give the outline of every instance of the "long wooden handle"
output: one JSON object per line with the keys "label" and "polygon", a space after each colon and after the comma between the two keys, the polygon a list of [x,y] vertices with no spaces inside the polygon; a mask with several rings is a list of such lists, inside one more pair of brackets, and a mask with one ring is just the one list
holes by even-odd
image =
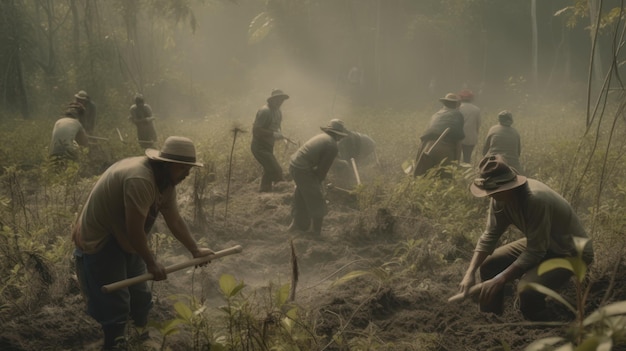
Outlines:
{"label": "long wooden handle", "polygon": [[427,155],[431,154],[430,153],[441,141],[449,132],[450,130],[449,126],[448,128],[446,128],[438,138],[431,146],[428,150],[424,152]]}
{"label": "long wooden handle", "polygon": [[352,167],[352,168],[356,178],[357,182],[357,184],[361,185],[361,181],[357,166],[354,158],[352,158],[350,159]]}
{"label": "long wooden handle", "polygon": [[[233,254],[242,252],[242,246],[236,244],[236,246],[216,252],[213,254],[207,256],[195,258],[188,261],[168,266],[165,269],[167,274],[193,266],[199,265],[218,258]],[[153,273],[146,273],[138,276],[126,279],[102,286],[100,291],[107,293],[127,287],[132,285],[154,279]]]}
{"label": "long wooden handle", "polygon": [[470,296],[480,292],[483,283],[479,283],[471,287],[467,295],[465,295],[462,293],[457,294],[453,296],[448,299],[448,302],[455,302],[459,301],[464,300],[466,296]]}
{"label": "long wooden handle", "polygon": [[102,137],[101,137],[90,135],[88,135],[88,138],[94,140],[98,140],[107,141],[110,139]]}
{"label": "long wooden handle", "polygon": [[283,139],[287,142],[297,146],[299,146],[299,144],[289,138],[283,136]]}

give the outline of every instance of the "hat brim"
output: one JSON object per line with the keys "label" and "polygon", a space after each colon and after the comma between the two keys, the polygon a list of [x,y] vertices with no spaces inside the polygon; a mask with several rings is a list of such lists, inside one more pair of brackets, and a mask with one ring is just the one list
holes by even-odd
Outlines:
{"label": "hat brim", "polygon": [[326,127],[320,127],[321,130],[327,133],[333,133],[337,135],[344,136],[344,137],[348,135],[347,133],[338,131],[334,129]]}
{"label": "hat brim", "polygon": [[289,95],[285,94],[281,94],[277,95],[271,96],[267,98],[267,101],[281,99],[281,100],[285,100],[289,99]]}
{"label": "hat brim", "polygon": [[187,162],[173,159],[165,158],[160,156],[160,151],[155,149],[148,148],[145,151],[146,156],[151,159],[156,160],[173,163],[176,163],[188,165],[199,167],[203,167],[203,164],[199,162]]}
{"label": "hat brim", "polygon": [[459,100],[455,100],[443,98],[440,98],[439,101],[442,102],[457,102],[457,103],[461,101]]}
{"label": "hat brim", "polygon": [[483,197],[488,196],[495,193],[501,192],[519,187],[527,182],[526,176],[516,175],[516,179],[508,183],[504,184],[497,188],[493,189],[482,189],[477,186],[473,182],[470,186],[470,190],[473,196],[478,197]]}

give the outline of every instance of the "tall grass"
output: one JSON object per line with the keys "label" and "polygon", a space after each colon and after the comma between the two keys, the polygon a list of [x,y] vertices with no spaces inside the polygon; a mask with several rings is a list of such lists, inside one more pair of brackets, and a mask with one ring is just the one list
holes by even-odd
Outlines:
{"label": "tall grass", "polygon": [[[46,119],[27,121],[4,118],[0,130],[2,165],[0,172],[0,249],[4,258],[0,264],[0,321],[17,312],[37,310],[46,303],[42,293],[66,294],[72,274],[68,264],[72,248],[69,233],[76,215],[100,172],[113,162],[124,157],[143,154],[133,137],[134,131],[124,118],[103,115],[104,124],[99,127],[99,134],[110,139],[92,146],[81,162],[59,172],[47,167],[46,152],[53,121]],[[368,182],[357,188],[358,211],[355,230],[383,230],[378,221],[383,212],[396,223],[393,230],[410,232],[408,239],[399,239],[395,256],[383,259],[401,269],[394,269],[392,279],[399,279],[419,269],[434,269],[470,255],[475,241],[484,227],[487,203],[470,195],[467,187],[475,174],[472,168],[448,167],[449,177],[406,177],[401,168],[403,161],[414,159],[418,144],[418,136],[426,127],[431,114],[439,107],[429,106],[417,111],[385,109],[356,109],[341,117],[349,129],[369,135],[376,141],[379,164],[372,169]],[[594,239],[598,259],[593,270],[608,271],[626,243],[623,233],[625,229],[626,183],[623,177],[625,164],[622,159],[625,135],[619,134],[620,143],[609,150],[610,176],[600,190],[598,186],[600,160],[593,160],[591,171],[584,176],[574,156],[588,151],[593,135],[584,136],[584,115],[575,105],[551,103],[546,105],[527,106],[513,113],[516,127],[522,136],[522,163],[531,176],[549,185],[569,199],[574,179],[583,179],[574,206]],[[204,118],[191,119],[171,118],[157,121],[160,142],[170,135],[186,135],[196,143],[199,159],[208,166],[195,175],[195,181],[184,183],[180,190],[187,196],[193,222],[198,229],[210,225],[207,220],[218,215],[211,211],[210,193],[224,191],[227,183],[229,158],[233,141],[232,128],[242,124],[240,119],[217,112]],[[232,182],[240,186],[255,180],[261,170],[249,151],[250,130],[244,126],[248,133],[239,134],[233,149]],[[490,126],[496,123],[497,108],[484,108],[481,140]],[[303,140],[319,131],[301,131],[286,117],[282,129],[292,131],[296,139]],[[277,157],[286,169],[289,155],[296,150],[277,144]],[[286,338],[287,324],[277,333],[258,334],[269,337]],[[299,332],[314,330],[315,322],[307,319]],[[305,343],[301,340],[294,344],[318,342],[313,332]],[[276,323],[289,323],[288,315],[281,314]],[[117,127],[122,125],[123,141],[117,136]],[[250,307],[245,313],[253,315],[259,310]],[[252,113],[249,121],[244,118],[245,126],[252,125]],[[277,340],[265,340],[266,345],[276,344]],[[476,160],[483,145],[478,144]],[[235,322],[229,309],[230,324]],[[242,321],[251,325],[257,320]],[[162,247],[166,253],[172,247]],[[601,200],[596,197],[601,189]]]}

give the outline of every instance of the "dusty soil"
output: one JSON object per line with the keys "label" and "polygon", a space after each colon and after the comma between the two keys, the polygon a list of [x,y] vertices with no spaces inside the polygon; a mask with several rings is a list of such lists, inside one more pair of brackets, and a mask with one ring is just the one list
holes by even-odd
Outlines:
{"label": "dusty soil", "polygon": [[[154,283],[155,306],[151,318],[157,320],[171,319],[174,313],[170,297],[176,294],[201,296],[211,311],[225,302],[219,295],[217,279],[226,272],[245,282],[247,291],[273,284],[281,285],[291,280],[291,240],[297,253],[299,269],[296,302],[318,315],[317,334],[327,337],[319,349],[338,350],[329,337],[343,329],[344,339],[359,335],[372,335],[379,345],[394,341],[398,350],[482,350],[497,349],[504,341],[514,350],[519,350],[537,338],[565,334],[568,328],[526,323],[516,309],[512,288],[506,303],[506,310],[503,316],[479,313],[476,305],[468,300],[458,303],[447,303],[447,299],[457,291],[457,285],[467,265],[467,257],[446,261],[430,259],[426,250],[420,267],[416,267],[414,276],[403,281],[387,281],[370,277],[363,277],[338,286],[331,286],[332,282],[347,273],[357,270],[371,270],[391,261],[398,244],[410,238],[430,237],[434,234],[427,220],[396,219],[390,231],[384,230],[376,220],[363,221],[352,198],[340,192],[328,190],[329,210],[321,237],[316,237],[309,233],[288,233],[293,183],[288,181],[278,184],[274,193],[258,194],[258,181],[251,179],[232,183],[230,187],[228,213],[225,219],[225,189],[214,188],[205,210],[208,221],[205,227],[193,226],[194,234],[216,251],[237,245],[243,245],[243,252],[215,261],[195,274],[190,270],[170,274],[168,281]],[[74,280],[58,282],[36,307],[11,316],[1,315],[0,350],[98,350],[101,344],[99,327],[83,311],[83,302]],[[568,321],[573,317],[555,302],[550,302],[549,307],[557,321]],[[162,254],[160,259],[167,265],[189,259],[188,253]],[[609,283],[607,278],[601,278],[591,295],[591,301],[599,301]],[[189,190],[181,187],[181,208],[190,208]],[[174,337],[166,345],[174,350],[185,350],[183,341]],[[159,221],[157,231],[168,232]],[[616,295],[626,289],[618,284]]]}

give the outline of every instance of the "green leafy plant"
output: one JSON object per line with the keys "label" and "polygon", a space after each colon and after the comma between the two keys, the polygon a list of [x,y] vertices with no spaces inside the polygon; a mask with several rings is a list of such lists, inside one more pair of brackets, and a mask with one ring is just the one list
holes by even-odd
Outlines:
{"label": "green leafy plant", "polygon": [[538,271],[539,275],[557,269],[565,269],[572,272],[576,289],[576,302],[574,306],[557,292],[537,283],[531,283],[518,287],[519,292],[525,289],[532,289],[548,296],[561,303],[576,315],[576,319],[572,327],[571,337],[550,337],[537,340],[526,347],[524,351],[547,351],[551,350],[568,351],[578,351],[609,350],[618,345],[622,345],[626,340],[626,301],[616,302],[600,308],[585,317],[585,304],[589,291],[589,286],[586,282],[587,266],[582,257],[583,250],[589,239],[575,238],[575,243],[578,254],[576,257],[558,258],[547,260],[540,265]]}
{"label": "green leafy plant", "polygon": [[[161,337],[160,349],[163,350],[166,345],[167,337],[180,333],[183,328],[189,329],[192,333],[191,344],[190,346],[192,350],[202,350],[204,345],[208,344],[201,337],[202,332],[207,324],[207,319],[203,312],[206,310],[206,306],[198,305],[193,298],[186,297],[187,302],[180,296],[173,296],[169,298],[177,300],[174,304],[173,307],[176,312],[176,317],[172,319],[160,322],[156,321],[150,321],[148,326],[160,333]],[[214,349],[212,344],[212,349],[219,350],[217,344]]]}

